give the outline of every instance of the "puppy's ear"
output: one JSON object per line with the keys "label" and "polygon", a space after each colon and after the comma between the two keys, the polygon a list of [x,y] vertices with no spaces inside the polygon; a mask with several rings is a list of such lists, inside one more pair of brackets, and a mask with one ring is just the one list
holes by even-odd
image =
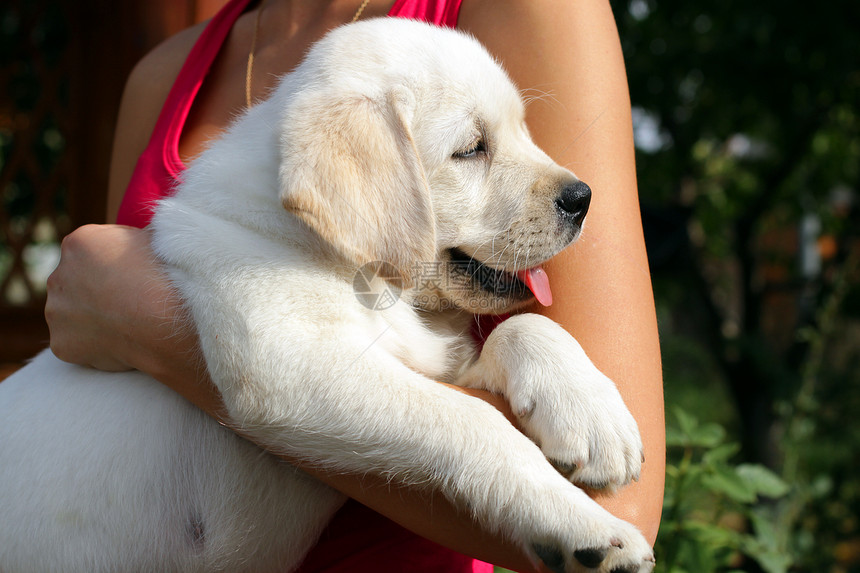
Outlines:
{"label": "puppy's ear", "polygon": [[285,140],[281,171],[282,204],[359,267],[374,260],[394,265],[406,279],[418,262],[435,260],[434,219],[428,185],[409,126],[413,106],[409,93],[389,92],[382,102],[360,97],[317,108],[316,118],[302,117],[304,128],[287,127],[293,140]]}

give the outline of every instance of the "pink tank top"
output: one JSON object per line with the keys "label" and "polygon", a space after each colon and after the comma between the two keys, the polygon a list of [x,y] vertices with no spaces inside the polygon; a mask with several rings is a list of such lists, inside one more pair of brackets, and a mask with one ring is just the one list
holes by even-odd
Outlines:
{"label": "pink tank top", "polygon": [[[141,155],[121,203],[117,218],[118,223],[143,228],[149,223],[155,203],[176,185],[185,166],[179,156],[178,146],[183,127],[199,90],[234,23],[252,0],[230,0],[212,19],[195,44],[175,81],[162,109],[148,145]],[[389,16],[416,19],[442,26],[456,27],[461,0],[397,0],[389,11]]]}
{"label": "pink tank top", "polygon": [[[336,515],[297,573],[492,573],[492,566],[457,553],[420,537],[356,502],[350,500]],[[179,156],[178,146],[181,133],[196,96],[205,78],[234,23],[252,0],[231,0],[212,19],[189,54],[165,102],[148,145],[140,157],[120,207],[117,223],[144,228],[149,223],[155,202],[170,193],[179,180],[185,167]],[[442,26],[456,27],[461,0],[396,0],[388,16],[418,19]]]}

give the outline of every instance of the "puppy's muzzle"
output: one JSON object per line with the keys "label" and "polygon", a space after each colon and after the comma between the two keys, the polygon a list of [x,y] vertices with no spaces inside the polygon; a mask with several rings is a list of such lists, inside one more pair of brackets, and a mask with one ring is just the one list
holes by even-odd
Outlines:
{"label": "puppy's muzzle", "polygon": [[591,191],[589,186],[582,181],[577,180],[563,188],[555,203],[558,212],[562,220],[566,223],[576,227],[581,228],[589,207],[591,198]]}

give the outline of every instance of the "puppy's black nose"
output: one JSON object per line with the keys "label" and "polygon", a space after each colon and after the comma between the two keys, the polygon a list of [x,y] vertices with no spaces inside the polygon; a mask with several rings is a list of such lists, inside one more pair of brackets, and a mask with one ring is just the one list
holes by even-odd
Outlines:
{"label": "puppy's black nose", "polygon": [[591,194],[590,187],[585,183],[581,181],[576,182],[565,186],[556,201],[556,205],[560,213],[564,219],[577,225],[581,226],[588,210],[590,204]]}

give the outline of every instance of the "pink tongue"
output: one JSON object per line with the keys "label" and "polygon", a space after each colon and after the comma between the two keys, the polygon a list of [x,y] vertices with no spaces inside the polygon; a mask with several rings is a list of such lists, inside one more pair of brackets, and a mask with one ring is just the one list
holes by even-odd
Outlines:
{"label": "pink tongue", "polygon": [[552,295],[548,278],[544,270],[540,266],[517,272],[515,276],[529,288],[539,303],[544,306],[550,306],[552,303]]}

